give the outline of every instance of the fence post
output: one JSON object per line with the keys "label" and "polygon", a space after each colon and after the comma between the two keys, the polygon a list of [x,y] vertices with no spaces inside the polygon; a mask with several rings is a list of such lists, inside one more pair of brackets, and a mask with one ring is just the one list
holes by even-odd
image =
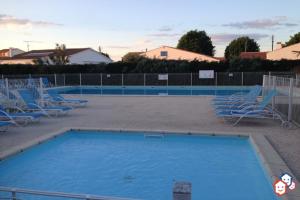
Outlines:
{"label": "fence post", "polygon": [[56,87],[57,85],[57,76],[58,75],[54,74],[54,81]]}
{"label": "fence post", "polygon": [[216,71],[215,74],[215,86],[219,85],[218,84],[218,79],[217,76],[218,78],[218,73]]}
{"label": "fence post", "polygon": [[244,83],[244,72],[241,72],[241,84],[243,87]]}
{"label": "fence post", "polygon": [[66,84],[66,80],[65,73],[63,77],[64,77],[63,81],[65,87]]}
{"label": "fence post", "polygon": [[122,72],[122,88],[124,85],[124,74]]}
{"label": "fence post", "polygon": [[167,74],[167,89],[169,84],[168,82],[169,78],[169,74]]}
{"label": "fence post", "polygon": [[[276,76],[273,77],[272,89],[275,90],[276,88]],[[276,109],[275,108],[275,96],[273,96],[272,101],[272,110]]]}
{"label": "fence post", "polygon": [[293,78],[290,78],[289,94],[289,98],[288,113],[288,121],[291,122],[292,120],[293,103],[293,90],[294,82]]}
{"label": "fence post", "polygon": [[269,91],[271,84],[271,76],[269,71],[268,82],[268,88],[267,88]]}
{"label": "fence post", "polygon": [[43,82],[42,78],[39,79],[40,89],[39,87],[40,91],[41,105],[44,106],[44,100],[43,87]]}
{"label": "fence post", "polygon": [[5,82],[6,94],[7,98],[10,99],[9,96],[9,89],[8,78],[5,78]]}
{"label": "fence post", "polygon": [[267,86],[267,81],[266,81],[268,76],[267,75],[263,75],[263,79],[262,92],[262,97],[266,96],[265,95],[265,91]]}
{"label": "fence post", "polygon": [[100,84],[101,90],[101,96],[103,93],[103,87],[102,89],[103,82],[102,84],[103,80],[102,73],[100,73],[100,82],[101,86]]}
{"label": "fence post", "polygon": [[102,83],[103,79],[102,81],[103,76],[102,78],[102,73],[100,73],[100,85],[102,89]]}
{"label": "fence post", "polygon": [[80,72],[79,76],[80,88],[82,84],[82,76]]}
{"label": "fence post", "polygon": [[144,72],[144,86],[146,86],[146,74]]}

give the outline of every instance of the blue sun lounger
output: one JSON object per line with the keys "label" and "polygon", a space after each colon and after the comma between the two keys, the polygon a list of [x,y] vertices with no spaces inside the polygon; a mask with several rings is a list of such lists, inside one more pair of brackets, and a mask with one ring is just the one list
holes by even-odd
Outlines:
{"label": "blue sun lounger", "polygon": [[251,100],[257,98],[257,96],[259,96],[262,90],[262,87],[258,85],[254,86],[248,93],[244,94],[236,93],[232,95],[228,96],[218,96],[213,99],[212,102],[213,105],[220,105],[234,103],[242,101]]}
{"label": "blue sun lounger", "polygon": [[240,122],[243,118],[266,119],[280,119],[283,125],[285,122],[280,115],[270,108],[266,106],[268,106],[268,105],[271,101],[273,97],[277,94],[276,90],[271,90],[267,95],[260,103],[256,103],[252,105],[248,105],[244,107],[233,109],[232,110],[228,109],[221,109],[216,111],[216,115],[225,119],[237,119],[233,124],[234,126]]}
{"label": "blue sun lounger", "polygon": [[7,131],[8,127],[16,124],[12,121],[0,121],[0,132],[4,132]]}
{"label": "blue sun lounger", "polygon": [[261,87],[257,87],[256,89],[248,93],[246,97],[238,99],[227,100],[215,102],[214,101],[212,105],[216,110],[225,109],[229,109],[243,107],[248,105],[252,105],[257,102],[257,99],[261,92]]}
{"label": "blue sun lounger", "polygon": [[60,106],[48,105],[48,103],[45,103],[45,105],[39,105],[36,100],[36,98],[34,94],[31,90],[27,89],[20,89],[18,91],[21,97],[25,103],[27,107],[26,110],[33,111],[38,111],[42,112],[48,116],[52,114],[59,115],[67,114],[71,109],[72,111],[72,107],[64,106]]}
{"label": "blue sun lounger", "polygon": [[48,91],[47,89],[47,92],[50,98],[51,98],[50,101],[51,102],[53,103],[64,104],[76,106],[86,106],[88,102],[87,100],[75,99],[67,99],[63,97],[63,96],[59,94],[57,90],[53,89],[49,89]]}
{"label": "blue sun lounger", "polygon": [[41,112],[26,112],[21,109],[17,107],[13,107],[13,109],[19,111],[17,112],[6,112],[4,108],[1,105],[0,108],[0,118],[2,117],[6,118],[5,117],[13,121],[18,122],[22,122],[26,124],[29,122],[38,122],[41,117],[45,116],[45,114]]}

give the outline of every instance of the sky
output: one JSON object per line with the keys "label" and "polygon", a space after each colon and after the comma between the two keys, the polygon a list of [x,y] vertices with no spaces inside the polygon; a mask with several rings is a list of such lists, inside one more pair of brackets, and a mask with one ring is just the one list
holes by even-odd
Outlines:
{"label": "sky", "polygon": [[247,35],[258,41],[262,51],[271,51],[271,35],[275,35],[275,42],[286,42],[291,36],[300,31],[300,0],[211,0],[207,1],[197,0],[107,0],[1,0],[0,9],[0,49],[14,47],[27,51],[27,45],[26,41],[30,41],[30,50],[37,49],[54,48],[56,43],[66,44],[67,48],[81,48],[90,47],[96,50],[101,47],[102,52],[107,53],[116,61],[128,52],[150,50],[163,45],[176,46],[180,37],[189,30],[204,30],[212,38],[213,44],[216,48],[216,56],[224,56],[224,50],[230,41],[240,36]]}

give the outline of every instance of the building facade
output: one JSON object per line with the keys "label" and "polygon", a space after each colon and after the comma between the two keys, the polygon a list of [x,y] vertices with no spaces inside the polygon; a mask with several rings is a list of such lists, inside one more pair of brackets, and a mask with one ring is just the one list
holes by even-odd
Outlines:
{"label": "building facade", "polygon": [[19,54],[24,53],[24,51],[17,48],[11,48],[7,49],[4,49],[0,50],[0,59],[3,58],[10,58]]}
{"label": "building facade", "polygon": [[[53,57],[57,56],[57,51],[54,49],[48,49],[44,50],[34,50],[27,52],[20,53],[10,57],[1,57],[0,60],[0,64],[30,64],[34,65],[35,64],[43,64],[52,65],[54,64]],[[65,49],[64,54],[67,58],[68,62],[67,64],[92,64],[109,63],[113,62],[110,58],[105,55],[90,48],[71,48],[66,50]]]}
{"label": "building facade", "polygon": [[154,59],[173,60],[181,60],[194,61],[192,60],[211,62],[220,62],[220,60],[216,58],[209,56],[184,50],[179,49],[171,47],[165,46],[163,46],[156,49],[151,50],[140,54],[140,55],[150,59]]}
{"label": "building facade", "polygon": [[273,51],[267,53],[267,59],[270,60],[284,60],[282,59],[289,60],[300,60],[300,43],[298,43],[296,44],[281,48],[280,47]]}

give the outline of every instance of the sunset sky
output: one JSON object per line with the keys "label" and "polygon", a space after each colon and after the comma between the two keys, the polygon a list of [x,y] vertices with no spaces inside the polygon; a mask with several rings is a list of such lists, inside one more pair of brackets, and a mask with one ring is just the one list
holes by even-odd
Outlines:
{"label": "sunset sky", "polygon": [[114,60],[118,60],[129,51],[141,51],[158,47],[162,45],[175,46],[181,35],[192,29],[205,30],[212,39],[216,49],[216,56],[223,56],[226,45],[233,39],[242,35],[248,35],[258,41],[262,50],[271,50],[271,35],[275,34],[275,41],[287,41],[290,36],[300,31],[300,0],[294,0],[238,0],[228,0],[224,1],[216,0],[203,1],[199,0],[128,0],[124,1],[110,0],[53,0],[49,1],[43,0],[9,0],[1,2],[0,11],[0,48],[16,47],[27,51],[26,41],[35,41],[30,44],[30,49],[54,48],[55,43],[64,43],[68,47],[91,47],[97,50],[100,45],[103,51],[109,53]]}

